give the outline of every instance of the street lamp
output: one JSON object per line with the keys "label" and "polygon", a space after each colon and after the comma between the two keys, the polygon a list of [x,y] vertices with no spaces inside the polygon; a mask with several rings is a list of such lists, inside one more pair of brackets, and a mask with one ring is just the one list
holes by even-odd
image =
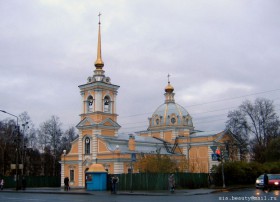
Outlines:
{"label": "street lamp", "polygon": [[17,140],[16,155],[16,190],[20,189],[19,188],[19,185],[18,180],[19,182],[18,174],[18,170],[19,164],[18,160],[19,152],[19,129],[18,120],[18,116],[15,115],[10,113],[3,110],[0,110],[0,112],[8,114],[12,116],[16,117],[17,121],[16,124]]}
{"label": "street lamp", "polygon": [[0,110],[0,112],[8,114],[17,118],[17,127],[18,125],[18,116],[14,115],[3,110]]}
{"label": "street lamp", "polygon": [[23,135],[22,140],[22,150],[23,148],[22,153],[22,167],[23,165],[22,170],[22,176],[26,175],[25,174],[24,170],[25,171],[26,171],[25,166],[26,149],[25,141],[24,138],[26,125],[28,130],[28,127],[29,129],[28,122],[24,122],[26,123],[22,124],[23,129],[22,132],[22,137]]}
{"label": "street lamp", "polygon": [[64,158],[64,165],[65,163],[66,150],[64,148],[63,152]]}
{"label": "street lamp", "polygon": [[64,178],[65,176],[65,162],[66,150],[65,149],[63,150],[64,160],[63,168]]}

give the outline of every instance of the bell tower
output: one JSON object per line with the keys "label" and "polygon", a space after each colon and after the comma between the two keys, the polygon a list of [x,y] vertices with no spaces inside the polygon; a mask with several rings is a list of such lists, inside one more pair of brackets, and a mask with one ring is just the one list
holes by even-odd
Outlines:
{"label": "bell tower", "polygon": [[97,56],[94,66],[95,66],[93,73],[93,75],[88,77],[87,83],[79,86],[82,99],[81,122],[76,127],[81,131],[92,129],[96,131],[98,135],[113,136],[117,136],[117,133],[120,126],[117,122],[116,104],[116,100],[119,86],[111,83],[110,77],[105,76],[104,63],[102,59],[101,44],[101,28],[100,15],[99,13],[98,33]]}

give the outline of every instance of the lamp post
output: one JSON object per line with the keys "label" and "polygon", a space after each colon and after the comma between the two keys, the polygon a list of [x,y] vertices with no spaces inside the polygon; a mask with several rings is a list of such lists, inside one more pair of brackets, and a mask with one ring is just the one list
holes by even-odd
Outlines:
{"label": "lamp post", "polygon": [[16,125],[17,139],[16,154],[16,190],[20,189],[19,188],[19,185],[18,180],[19,182],[18,174],[18,170],[19,164],[18,160],[19,154],[19,129],[18,120],[18,116],[15,115],[10,113],[3,110],[0,110],[0,112],[8,114],[12,116],[16,117],[17,120]]}
{"label": "lamp post", "polygon": [[64,177],[65,179],[65,162],[66,150],[64,148],[63,152],[64,158],[63,169]]}
{"label": "lamp post", "polygon": [[26,123],[22,124],[23,128],[22,133],[23,136],[22,141],[23,139],[22,144],[22,167],[23,165],[22,170],[22,176],[26,175],[25,174],[24,170],[25,171],[26,171],[25,166],[26,149],[25,141],[24,139],[25,131],[26,127],[29,128],[28,123],[29,122],[24,122]]}

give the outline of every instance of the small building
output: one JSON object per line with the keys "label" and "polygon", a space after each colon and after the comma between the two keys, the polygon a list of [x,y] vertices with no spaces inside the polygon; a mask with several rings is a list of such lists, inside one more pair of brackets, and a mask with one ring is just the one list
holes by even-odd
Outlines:
{"label": "small building", "polygon": [[86,186],[87,190],[92,191],[103,191],[107,189],[107,172],[102,164],[92,164],[86,172]]}

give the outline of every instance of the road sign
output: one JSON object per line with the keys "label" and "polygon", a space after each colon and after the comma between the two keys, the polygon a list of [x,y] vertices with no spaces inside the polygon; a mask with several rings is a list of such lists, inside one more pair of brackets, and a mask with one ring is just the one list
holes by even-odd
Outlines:
{"label": "road sign", "polygon": [[219,158],[218,154],[212,154],[212,160],[214,161],[218,161],[218,156]]}
{"label": "road sign", "polygon": [[217,146],[210,146],[210,147],[214,154],[216,152]]}

